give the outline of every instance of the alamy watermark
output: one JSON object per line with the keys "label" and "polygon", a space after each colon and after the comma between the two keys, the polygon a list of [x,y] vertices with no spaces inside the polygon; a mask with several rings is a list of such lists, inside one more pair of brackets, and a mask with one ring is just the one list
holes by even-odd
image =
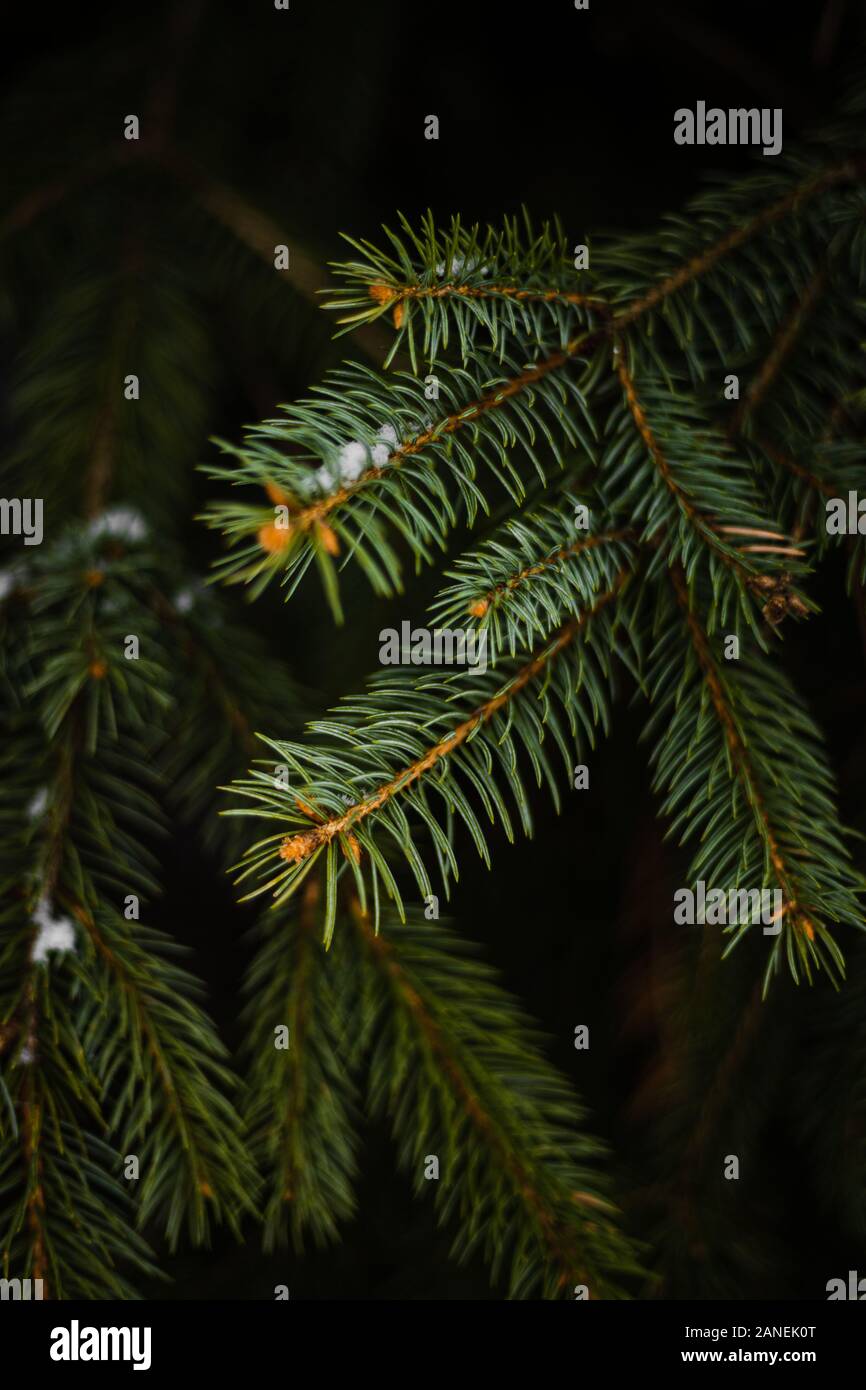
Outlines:
{"label": "alamy watermark", "polygon": [[716,889],[707,890],[703,880],[699,880],[695,889],[681,888],[674,892],[674,923],[690,925],[727,925],[763,923],[763,935],[778,935],[781,930],[784,901],[781,889]]}
{"label": "alamy watermark", "polygon": [[856,1270],[849,1270],[847,1282],[841,1278],[834,1278],[829,1280],[826,1285],[828,1301],[866,1301],[866,1278],[861,1278]]}
{"label": "alamy watermark", "polygon": [[695,110],[680,108],[674,112],[674,141],[680,145],[761,145],[763,155],[776,156],[782,151],[782,108],[739,108],[735,109],[707,108],[705,101],[698,101]]}
{"label": "alamy watermark", "polygon": [[838,497],[828,498],[825,504],[825,526],[828,535],[866,535],[866,497],[860,498],[856,490],[848,490],[847,499]]}
{"label": "alamy watermark", "polygon": [[43,539],[43,499],[19,498],[0,498],[0,534],[23,536],[25,545],[40,545]]}
{"label": "alamy watermark", "polygon": [[440,629],[412,628],[410,621],[403,621],[399,632],[394,627],[380,630],[379,662],[383,665],[463,665],[471,667],[483,673],[487,670],[489,653],[489,635],[487,629]]}
{"label": "alamy watermark", "polygon": [[105,1327],[81,1326],[77,1319],[72,1319],[69,1326],[59,1325],[52,1329],[49,1356],[54,1361],[118,1361],[131,1362],[133,1371],[149,1370],[151,1362],[152,1328],[136,1326]]}
{"label": "alamy watermark", "polygon": [[0,1278],[0,1300],[5,1301],[10,1299],[16,1301],[42,1300],[44,1280],[40,1279],[12,1279]]}

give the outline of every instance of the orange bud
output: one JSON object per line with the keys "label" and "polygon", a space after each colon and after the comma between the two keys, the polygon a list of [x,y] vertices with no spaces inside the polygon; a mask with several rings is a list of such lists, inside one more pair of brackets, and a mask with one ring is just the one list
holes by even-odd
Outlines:
{"label": "orange bud", "polygon": [[99,570],[92,569],[85,572],[85,584],[90,588],[95,588],[102,584],[104,580],[104,573]]}
{"label": "orange bud", "polygon": [[340,550],[339,540],[337,536],[330,526],[322,522],[316,522],[316,535],[323,545],[328,554],[335,556],[339,554]]}
{"label": "orange bud", "polygon": [[489,601],[485,597],[471,605],[469,611],[472,616],[479,618],[483,617],[489,608]]}
{"label": "orange bud", "polygon": [[395,304],[393,311],[393,320],[395,328],[400,328],[402,324],[404,316],[404,305],[402,301]]}
{"label": "orange bud", "polygon": [[290,837],[283,841],[279,851],[279,857],[291,863],[299,862],[314,850],[319,842],[315,831],[306,831]]}
{"label": "orange bud", "polygon": [[369,291],[370,296],[378,303],[385,304],[397,297],[398,293],[394,288],[383,283],[370,284]]}
{"label": "orange bud", "polygon": [[279,486],[269,480],[265,485],[265,490],[270,500],[276,505],[291,505],[291,499]]}
{"label": "orange bud", "polygon": [[348,836],[348,843],[351,854],[356,864],[359,864],[361,859],[361,847],[356,837],[351,832]]}
{"label": "orange bud", "polygon": [[104,661],[98,660],[92,662],[88,668],[90,676],[94,679],[101,680],[106,676],[108,669],[107,665]]}
{"label": "orange bud", "polygon": [[269,523],[259,529],[258,536],[259,545],[269,554],[275,554],[287,548],[290,543],[292,531],[292,527],[279,527],[272,523]]}

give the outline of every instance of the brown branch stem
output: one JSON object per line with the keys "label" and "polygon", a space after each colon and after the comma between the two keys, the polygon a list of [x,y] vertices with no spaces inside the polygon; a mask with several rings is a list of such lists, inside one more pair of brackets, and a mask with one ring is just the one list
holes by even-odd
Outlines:
{"label": "brown branch stem", "polygon": [[624,529],[620,531],[589,536],[570,545],[563,547],[535,564],[526,567],[506,581],[501,582],[479,599],[472,602],[469,608],[470,613],[476,617],[482,617],[500,594],[514,590],[528,578],[542,574],[548,569],[559,564],[564,560],[593,548],[627,539],[634,534],[629,530]]}

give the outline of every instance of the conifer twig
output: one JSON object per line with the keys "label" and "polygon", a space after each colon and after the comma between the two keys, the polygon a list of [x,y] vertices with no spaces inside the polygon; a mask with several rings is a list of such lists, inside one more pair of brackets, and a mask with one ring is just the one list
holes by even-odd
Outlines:
{"label": "conifer twig", "polygon": [[705,273],[722,258],[757,234],[797,209],[806,201],[836,184],[862,179],[866,170],[866,158],[857,157],[812,177],[775,202],[767,206],[747,223],[730,231],[716,243],[691,259],[663,281],[614,316],[614,328],[617,332],[654,308],[662,301]]}
{"label": "conifer twig", "polygon": [[[558,634],[544,645],[517,673],[499,693],[484,703],[447,735],[372,795],[358,802],[342,815],[321,822],[309,830],[286,837],[280,846],[279,857],[293,864],[304,860],[339,836],[346,835],[355,827],[434,768],[439,762],[449,757],[480,727],[486,723],[549,665],[583,628],[589,620],[616,597],[626,580],[627,572],[621,571],[612,587],[598,598],[589,610],[563,625]],[[310,815],[310,809],[300,802],[300,809]]]}
{"label": "conifer twig", "polygon": [[680,566],[674,565],[669,572],[676,597],[682,611],[699,665],[725,738],[732,764],[741,780],[762,839],[766,846],[783,898],[781,915],[787,914],[797,932],[801,932],[812,942],[815,936],[812,924],[798,908],[796,891],[789,869],[782,856],[773,827],[770,822],[763,796],[735,717],[729,706],[707,638],[690,602],[686,582]]}

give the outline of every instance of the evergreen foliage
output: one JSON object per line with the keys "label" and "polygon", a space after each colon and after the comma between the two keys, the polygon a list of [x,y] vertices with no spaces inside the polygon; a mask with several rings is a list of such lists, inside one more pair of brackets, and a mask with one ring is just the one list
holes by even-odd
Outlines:
{"label": "evergreen foliage", "polygon": [[[399,1167],[420,1197],[431,1157],[439,1162],[433,1207],[460,1260],[482,1257],[495,1287],[511,1298],[643,1297],[682,1277],[696,1245],[719,1239],[695,1199],[696,1177],[730,1096],[712,1088],[694,1131],[689,1103],[711,1077],[730,1078],[781,993],[786,1027],[756,1067],[752,1108],[784,1068],[783,1040],[801,1048],[817,1037],[852,1077],[825,1130],[809,1124],[817,1078],[798,1075],[791,1095],[803,1144],[822,1156],[862,1129],[861,1041],[863,888],[821,731],[785,671],[783,635],[793,624],[820,621],[811,580],[838,542],[823,526],[825,500],[866,486],[862,453],[866,163],[862,96],[854,95],[831,127],[748,178],[722,182],[651,234],[590,240],[583,270],[559,223],[507,217],[498,228],[402,218],[380,246],[355,239],[325,303],[342,333],[361,332],[365,361],[334,362],[304,313],[308,265],[273,292],[275,223],[173,149],[166,130],[137,152],[92,161],[93,202],[76,190],[34,199],[15,176],[4,221],[5,277],[41,290],[4,303],[25,344],[7,402],[6,492],[46,498],[44,546],[20,552],[0,576],[0,761],[0,1262],[3,1276],[43,1278],[50,1298],[131,1298],[159,1268],[158,1247],[205,1246],[216,1227],[300,1250],[338,1240],[356,1211],[365,1124],[385,1123]],[[673,1010],[667,1056],[656,1059],[671,1099],[656,1136],[688,1176],[679,1215],[620,1171],[567,1080],[547,1060],[548,1041],[456,927],[424,911],[452,891],[470,843],[487,865],[499,838],[532,833],[542,785],[558,811],[627,698],[640,705],[658,808],[690,884],[782,891],[779,931],[752,951],[758,926],[733,924],[665,961]],[[408,574],[442,566],[427,619],[489,638],[488,669],[380,672],[323,718],[291,663],[238,610],[273,585],[313,613],[315,575],[336,625],[357,566],[377,600],[402,594]],[[161,886],[160,844],[182,822],[259,907],[236,1060],[209,1015],[203,989],[171,933],[147,923]],[[269,335],[328,366],[323,384],[219,448],[202,469],[218,491],[203,517],[226,544],[208,585],[189,560],[183,534],[226,366],[214,344],[229,285],[239,334],[269,317]],[[862,1143],[827,1202],[863,1231]],[[46,246],[57,216],[78,228],[68,265],[52,272]],[[175,222],[143,235],[154,187],[176,189]],[[130,221],[105,255],[104,209],[122,190]],[[701,1288],[730,1296],[744,1263],[737,1251]],[[866,553],[859,535],[849,543],[849,592],[866,580]],[[629,1211],[646,1197],[652,1240],[637,1239]],[[146,387],[125,398],[129,362]],[[740,397],[725,398],[726,375],[739,377]]]}

